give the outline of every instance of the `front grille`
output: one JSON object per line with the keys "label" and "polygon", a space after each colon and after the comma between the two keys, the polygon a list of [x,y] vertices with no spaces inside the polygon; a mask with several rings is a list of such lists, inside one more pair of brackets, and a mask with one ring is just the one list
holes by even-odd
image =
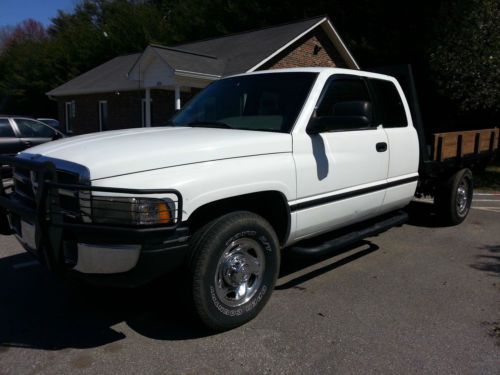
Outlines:
{"label": "front grille", "polygon": [[[65,222],[76,222],[80,221],[80,213],[79,192],[78,190],[57,188],[51,190],[50,194],[55,195],[58,203],[58,208],[62,214]],[[57,170],[57,183],[74,185],[79,184],[79,177],[77,173],[61,170]]]}
{"label": "front grille", "polygon": [[28,207],[35,208],[35,193],[33,189],[32,176],[33,174],[33,180],[35,177],[34,173],[28,169],[24,168],[16,167],[13,172],[13,190],[15,198],[19,200]]}
{"label": "front grille", "polygon": [[[28,207],[35,208],[36,204],[35,199],[36,193],[38,186],[36,173],[28,169],[24,168],[16,167],[13,174],[14,186],[13,191],[14,197]],[[52,189],[48,194],[57,196],[61,211],[69,218],[74,218],[78,217],[80,211],[78,194],[75,190],[57,189]],[[57,170],[57,182],[65,184],[79,184],[79,176],[77,173],[61,170]]]}
{"label": "front grille", "polygon": [[78,173],[61,170],[57,170],[57,179],[58,183],[65,184],[78,184],[79,182],[79,177]]}
{"label": "front grille", "polygon": [[[9,159],[13,168],[13,183],[9,190],[8,197],[20,204],[16,204],[16,215],[12,215],[13,219],[26,217],[30,221],[35,220],[37,225],[39,220],[50,222],[57,226],[63,227],[69,224],[93,224],[98,222],[93,219],[92,210],[95,199],[118,196],[137,197],[161,194],[163,199],[168,205],[171,216],[170,225],[163,227],[169,230],[175,227],[182,222],[182,195],[175,189],[138,189],[92,186],[90,182],[90,171],[84,166],[71,162],[34,155]],[[38,180],[42,173],[51,180],[39,184]],[[43,200],[37,208],[37,200],[41,194]],[[109,211],[116,211],[120,207],[110,207]],[[120,226],[120,223],[111,223],[110,226]],[[56,178],[52,178],[54,169],[56,174]]]}

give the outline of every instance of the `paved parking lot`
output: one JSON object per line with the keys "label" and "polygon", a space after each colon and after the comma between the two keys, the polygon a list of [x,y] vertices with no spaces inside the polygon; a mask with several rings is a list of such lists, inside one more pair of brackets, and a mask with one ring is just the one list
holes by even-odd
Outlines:
{"label": "paved parking lot", "polygon": [[500,213],[500,193],[475,193],[473,201],[473,207],[478,210],[488,211]]}
{"label": "paved parking lot", "polygon": [[500,195],[476,195],[473,209],[466,223],[452,228],[439,227],[424,201],[414,205],[412,222],[370,239],[359,245],[320,260],[284,256],[281,275],[276,289],[268,305],[258,318],[245,326],[226,333],[213,335],[192,322],[182,305],[175,279],[168,278],[140,290],[75,290],[55,278],[31,260],[11,237],[0,237],[0,374],[111,373],[131,374],[142,373],[318,373],[355,374],[364,373],[499,374],[500,365]]}

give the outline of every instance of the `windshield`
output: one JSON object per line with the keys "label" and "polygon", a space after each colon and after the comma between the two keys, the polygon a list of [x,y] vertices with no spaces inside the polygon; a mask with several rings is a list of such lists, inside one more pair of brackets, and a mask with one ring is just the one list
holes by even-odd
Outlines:
{"label": "windshield", "polygon": [[171,120],[170,125],[179,126],[228,128],[261,131],[282,132],[286,133],[290,132],[316,78],[316,73],[296,72],[298,73],[271,73],[233,77],[214,82],[199,94],[189,103]]}

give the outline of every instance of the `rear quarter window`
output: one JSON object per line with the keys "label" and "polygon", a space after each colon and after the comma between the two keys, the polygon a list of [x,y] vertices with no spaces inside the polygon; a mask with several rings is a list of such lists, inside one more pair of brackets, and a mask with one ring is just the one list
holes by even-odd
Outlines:
{"label": "rear quarter window", "polygon": [[388,128],[404,127],[408,126],[408,122],[402,99],[393,82],[377,79],[369,79],[370,86],[375,98],[375,112],[377,124],[383,125],[383,127]]}

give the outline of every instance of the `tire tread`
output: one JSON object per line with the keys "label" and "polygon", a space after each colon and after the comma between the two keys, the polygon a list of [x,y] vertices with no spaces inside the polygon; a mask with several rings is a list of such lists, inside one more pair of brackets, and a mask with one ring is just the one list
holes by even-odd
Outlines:
{"label": "tire tread", "polygon": [[[193,256],[191,264],[192,286],[192,298],[196,312],[201,321],[207,326],[212,329],[218,331],[229,329],[241,324],[231,325],[223,325],[215,323],[205,307],[206,302],[204,298],[203,287],[204,282],[203,277],[207,271],[208,266],[211,255],[209,248],[210,244],[219,241],[221,234],[236,222],[245,222],[248,224],[261,225],[272,235],[275,246],[278,250],[278,240],[273,228],[265,219],[251,212],[243,211],[238,211],[221,216],[213,220],[198,230],[193,236],[192,244]],[[255,316],[260,309],[256,308]],[[279,251],[278,253],[278,266],[279,264]],[[274,281],[276,280],[277,272],[276,273]],[[261,303],[262,307],[266,303]]]}

